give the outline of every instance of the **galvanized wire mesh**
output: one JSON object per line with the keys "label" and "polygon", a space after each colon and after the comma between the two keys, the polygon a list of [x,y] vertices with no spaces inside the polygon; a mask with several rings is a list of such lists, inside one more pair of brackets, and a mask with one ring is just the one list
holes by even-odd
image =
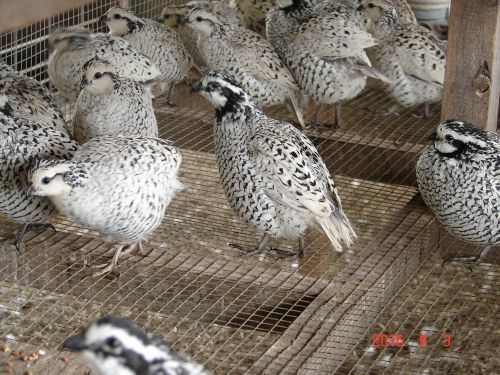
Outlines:
{"label": "galvanized wire mesh", "polygon": [[[333,252],[325,236],[312,231],[306,235],[306,257],[299,261],[275,260],[273,256],[244,258],[228,244],[256,245],[260,235],[233,215],[220,186],[213,152],[212,135],[213,110],[202,98],[191,95],[188,85],[179,85],[174,96],[175,107],[168,106],[161,97],[155,103],[161,136],[171,140],[184,156],[180,179],[191,191],[181,193],[170,206],[163,224],[153,235],[145,256],[131,256],[119,262],[120,278],[90,278],[87,264],[105,263],[114,250],[95,233],[59,216],[56,221],[57,232],[30,233],[20,254],[9,247],[0,248],[0,341],[9,338],[21,344],[55,350],[64,339],[94,318],[110,313],[134,319],[141,327],[168,340],[176,351],[189,355],[217,374],[249,374],[408,373],[485,373],[498,364],[488,332],[493,332],[498,308],[498,265],[483,263],[472,276],[462,266],[441,267],[440,257],[463,247],[447,237],[438,244],[434,219],[418,199],[414,171],[415,160],[426,143],[425,136],[437,122],[438,107],[433,108],[434,118],[421,119],[421,108],[400,111],[399,116],[384,114],[394,103],[374,85],[342,108],[343,127],[306,130],[332,172],[346,210],[360,236],[354,247],[342,256]],[[147,18],[158,15],[164,1],[100,1],[0,37],[1,58],[18,69],[46,83],[47,38],[51,29],[78,23],[102,31],[96,19],[112,5],[128,6]],[[418,349],[420,331],[427,328],[436,337],[451,332],[453,343],[448,350],[437,344]],[[403,347],[371,348],[374,333],[403,334],[407,341]],[[282,251],[295,252],[297,244],[293,240],[272,243]],[[293,116],[283,107],[268,111],[274,117],[294,121]],[[47,366],[47,373],[76,373],[72,367],[58,367],[56,362]],[[324,123],[334,118],[331,108],[321,116]],[[5,232],[14,229],[4,224]]]}

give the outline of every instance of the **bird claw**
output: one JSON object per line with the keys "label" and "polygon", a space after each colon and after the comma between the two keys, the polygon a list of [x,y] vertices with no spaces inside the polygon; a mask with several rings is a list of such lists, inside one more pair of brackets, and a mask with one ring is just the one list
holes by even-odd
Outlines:
{"label": "bird claw", "polygon": [[298,253],[294,254],[290,253],[290,252],[272,248],[272,249],[269,250],[269,254],[273,255],[275,258],[275,260],[289,261],[298,260],[302,258],[303,258],[304,254],[302,253]]}
{"label": "bird claw", "polygon": [[457,256],[448,258],[443,261],[442,266],[443,267],[444,267],[446,263],[453,262],[457,262],[469,264],[469,266],[470,272],[474,272],[475,267],[481,263],[482,259],[482,257],[478,255],[474,256]]}

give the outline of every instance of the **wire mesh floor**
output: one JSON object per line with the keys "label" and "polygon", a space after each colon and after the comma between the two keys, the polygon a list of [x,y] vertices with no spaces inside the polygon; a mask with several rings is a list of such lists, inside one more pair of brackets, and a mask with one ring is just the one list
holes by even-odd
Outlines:
{"label": "wire mesh floor", "polygon": [[[360,236],[354,247],[342,255],[334,252],[323,234],[307,232],[305,256],[302,260],[277,260],[272,255],[244,258],[229,244],[256,245],[260,235],[233,215],[220,185],[212,147],[213,110],[202,98],[190,94],[189,85],[180,85],[175,92],[175,107],[168,106],[163,97],[154,102],[161,136],[171,140],[183,155],[180,179],[191,190],[180,193],[170,206],[163,224],[152,236],[145,256],[130,256],[119,262],[120,277],[91,278],[87,265],[103,263],[111,258],[113,249],[93,232],[58,216],[55,232],[29,233],[20,254],[9,246],[0,247],[0,341],[27,352],[42,349],[48,352],[33,363],[11,356],[3,345],[0,351],[0,370],[10,362],[18,369],[29,364],[33,374],[85,374],[86,370],[73,358],[69,361],[57,349],[63,340],[91,320],[109,313],[134,319],[141,327],[169,341],[174,350],[190,356],[216,374],[408,374],[493,374],[500,366],[496,352],[499,343],[498,334],[499,276],[498,251],[492,251],[487,261],[471,273],[463,265],[442,265],[442,257],[474,250],[442,233],[418,197],[414,169],[417,157],[426,144],[425,135],[437,124],[439,108],[433,108],[433,118],[419,118],[422,109],[400,111],[398,116],[385,114],[394,103],[374,86],[342,107],[342,128],[323,127],[305,131],[317,147],[337,182],[344,207]],[[161,9],[161,2],[136,1],[136,11],[151,17]],[[115,1],[100,1],[83,11],[94,20]],[[299,245],[294,241],[274,241],[273,246],[293,255]],[[283,107],[270,110],[271,116],[291,121],[295,120]],[[379,334],[404,336],[404,346],[381,340]],[[11,233],[16,227],[0,220],[0,235]],[[45,77],[42,51],[40,69],[29,71],[43,81]],[[331,110],[324,113],[321,122],[327,123],[335,116]],[[450,348],[444,346],[451,337]]]}

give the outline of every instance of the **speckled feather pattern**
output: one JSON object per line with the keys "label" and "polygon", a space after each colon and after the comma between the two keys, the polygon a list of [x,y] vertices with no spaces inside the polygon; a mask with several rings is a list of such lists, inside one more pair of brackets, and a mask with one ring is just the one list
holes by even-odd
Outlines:
{"label": "speckled feather pattern", "polygon": [[420,157],[417,166],[417,179],[420,191],[424,200],[447,230],[460,239],[478,245],[500,245],[500,143],[497,133],[488,133],[461,122],[455,122],[447,125],[440,125],[441,128],[446,127],[475,142],[480,142],[481,148],[476,147],[475,143],[465,147],[463,152],[456,156],[444,156],[432,145],[428,146]]}
{"label": "speckled feather pattern", "polygon": [[120,38],[105,34],[92,32],[78,27],[73,27],[65,29],[58,30],[51,34],[49,41],[52,47],[48,63],[48,72],[51,81],[61,94],[70,100],[76,100],[80,90],[80,83],[82,68],[85,63],[95,57],[101,58],[110,62],[117,68],[121,76],[130,78],[143,83],[156,79],[160,76],[160,72],[150,59],[133,49],[128,42]]}
{"label": "speckled feather pattern", "polygon": [[16,114],[32,118],[37,121],[45,124],[64,133],[69,134],[64,118],[50,90],[33,78],[27,76],[15,70],[11,67],[0,60],[0,93],[6,94],[10,104]]}
{"label": "speckled feather pattern", "polygon": [[27,195],[26,192],[29,186],[27,179],[27,172],[35,159],[52,157],[64,159],[70,158],[76,150],[77,146],[67,135],[49,126],[44,122],[38,122],[37,120],[13,115],[12,117],[0,113],[0,213],[6,216],[13,221],[22,224],[49,224],[56,213],[56,209],[47,198]]}
{"label": "speckled feather pattern", "polygon": [[81,91],[78,97],[73,117],[74,139],[81,144],[98,136],[119,134],[152,137],[158,137],[158,128],[150,93],[143,85],[128,78],[123,78],[113,75],[113,92],[99,95],[85,89]]}
{"label": "speckled feather pattern", "polygon": [[51,198],[58,209],[68,217],[83,225],[96,230],[109,241],[124,244],[132,244],[144,239],[160,225],[167,207],[176,193],[183,188],[176,176],[181,163],[181,154],[162,139],[128,136],[104,136],[91,140],[80,147],[68,164],[71,170],[65,177],[65,181],[71,185],[70,194]]}

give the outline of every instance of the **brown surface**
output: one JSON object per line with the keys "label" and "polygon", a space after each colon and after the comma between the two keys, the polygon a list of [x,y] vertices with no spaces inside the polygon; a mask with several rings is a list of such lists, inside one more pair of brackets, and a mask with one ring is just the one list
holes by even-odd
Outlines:
{"label": "brown surface", "polygon": [[449,26],[449,32],[442,115],[442,120],[453,119],[464,120],[488,130],[495,130],[497,125],[497,117],[499,104],[500,86],[500,10],[499,0],[482,0],[478,1],[462,0],[452,0]]}

